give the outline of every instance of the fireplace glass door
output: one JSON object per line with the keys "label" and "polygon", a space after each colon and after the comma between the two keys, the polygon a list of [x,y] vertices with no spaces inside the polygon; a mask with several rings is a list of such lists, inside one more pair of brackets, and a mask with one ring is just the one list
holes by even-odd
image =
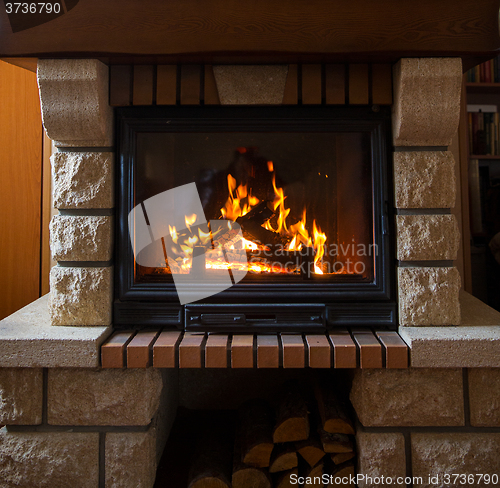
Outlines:
{"label": "fireplace glass door", "polygon": [[[384,237],[387,233],[386,157],[387,115],[364,109],[312,109],[308,107],[242,108],[175,107],[170,109],[123,109],[120,124],[120,164],[119,275],[120,299],[136,298],[143,289],[142,299],[166,301],[173,303],[277,303],[302,301],[313,303],[336,301],[356,296],[360,299],[387,298],[389,290],[386,269],[389,247]],[[181,297],[181,282],[186,293]]]}

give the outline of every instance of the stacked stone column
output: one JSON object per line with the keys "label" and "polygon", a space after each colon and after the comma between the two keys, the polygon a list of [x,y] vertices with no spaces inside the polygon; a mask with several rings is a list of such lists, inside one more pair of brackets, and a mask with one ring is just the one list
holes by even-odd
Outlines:
{"label": "stacked stone column", "polygon": [[43,121],[46,132],[59,150],[52,158],[54,208],[59,209],[59,214],[53,218],[50,228],[52,257],[59,264],[51,270],[50,281],[51,288],[50,307],[52,325],[110,325],[112,318],[112,266],[114,187],[113,111],[108,103],[108,67],[97,60],[40,60],[38,67],[38,77]]}
{"label": "stacked stone column", "polygon": [[459,245],[459,232],[456,220],[449,210],[455,205],[456,190],[455,163],[452,153],[447,149],[457,131],[459,121],[462,72],[460,58],[416,58],[400,60],[394,68],[393,78],[394,92],[393,117],[394,173],[398,270],[397,274],[399,311],[399,323],[403,326],[431,326],[458,325],[460,321],[459,293],[460,285],[460,276],[453,262],[457,257]]}

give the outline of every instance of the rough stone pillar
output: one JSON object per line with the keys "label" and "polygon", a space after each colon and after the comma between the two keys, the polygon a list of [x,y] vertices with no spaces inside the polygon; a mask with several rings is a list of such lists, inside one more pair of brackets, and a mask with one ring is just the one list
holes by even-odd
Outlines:
{"label": "rough stone pillar", "polygon": [[53,190],[54,206],[60,213],[53,218],[50,228],[52,257],[59,264],[52,269],[50,277],[51,289],[50,310],[53,325],[110,325],[111,319],[113,270],[111,266],[113,243],[114,171],[113,112],[108,102],[108,67],[96,59],[81,60],[39,60],[37,72],[43,121],[46,132],[58,148],[58,152],[51,157],[54,186]]}
{"label": "rough stone pillar", "polygon": [[394,168],[398,272],[399,321],[402,326],[458,325],[460,321],[460,309],[458,297],[460,286],[460,275],[452,263],[457,257],[460,236],[456,219],[449,211],[455,204],[456,186],[453,155],[447,149],[458,127],[460,112],[460,100],[462,73],[460,58],[415,58],[399,60],[393,71],[394,91],[393,120]]}

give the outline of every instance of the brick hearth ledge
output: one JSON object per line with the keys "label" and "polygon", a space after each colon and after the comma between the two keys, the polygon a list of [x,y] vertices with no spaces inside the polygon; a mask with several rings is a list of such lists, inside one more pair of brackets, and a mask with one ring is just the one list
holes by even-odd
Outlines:
{"label": "brick hearth ledge", "polygon": [[[43,367],[67,367],[90,368],[99,366],[99,347],[112,332],[112,327],[64,326],[52,327],[50,319],[46,295],[6,318],[0,321],[0,367],[16,367],[20,368]],[[468,293],[463,292],[460,298],[462,313],[462,322],[460,326],[400,327],[399,332],[410,348],[411,368],[480,367],[500,367],[500,313],[494,310]]]}

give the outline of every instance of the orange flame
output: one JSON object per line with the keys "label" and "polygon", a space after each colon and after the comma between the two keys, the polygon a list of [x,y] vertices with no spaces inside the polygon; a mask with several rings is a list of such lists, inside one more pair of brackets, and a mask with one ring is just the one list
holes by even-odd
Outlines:
{"label": "orange flame", "polygon": [[[301,220],[288,226],[287,220],[291,210],[285,206],[286,197],[283,188],[277,186],[272,160],[267,162],[269,171],[273,173],[272,182],[274,193],[273,208],[276,215],[275,226],[268,219],[262,226],[268,230],[289,237],[290,241],[286,246],[286,251],[298,251],[304,246],[313,248],[315,252],[314,263],[315,274],[323,274],[321,264],[324,253],[324,245],[327,239],[326,234],[322,232],[319,226],[313,220],[313,231],[311,236],[306,226],[306,210],[304,209]],[[227,178],[229,195],[225,205],[221,210],[223,218],[235,221],[238,217],[246,215],[253,207],[259,203],[259,199],[251,195],[251,190],[245,185],[237,185],[236,179],[229,173]],[[243,247],[249,250],[256,250],[262,247],[244,238]],[[251,266],[250,269],[256,272],[264,272],[261,264]]]}
{"label": "orange flame", "polygon": [[[323,275],[322,262],[324,255],[324,245],[327,239],[326,234],[322,232],[318,224],[313,219],[312,234],[308,231],[305,208],[300,220],[292,224],[288,222],[291,210],[285,206],[286,195],[283,188],[277,186],[273,163],[268,161],[268,168],[272,175],[272,183],[274,194],[272,205],[275,215],[271,221],[267,219],[263,227],[285,237],[288,243],[285,247],[286,252],[300,251],[303,246],[314,249],[314,273]],[[171,250],[177,257],[170,261],[171,265],[179,272],[188,273],[191,266],[193,247],[200,244],[212,248],[210,240],[217,237],[204,232],[200,229],[194,234],[190,228],[196,221],[197,215],[184,216],[188,232],[178,232],[175,227],[169,227],[170,235],[175,246]],[[237,184],[237,180],[229,173],[227,177],[228,197],[224,206],[221,210],[222,218],[235,221],[240,217],[245,215],[261,201],[251,194],[251,188],[246,184]],[[250,262],[247,267],[252,273],[269,273],[298,272],[291,269],[287,271],[268,260],[264,260],[257,262]],[[235,262],[229,264],[217,254],[217,249],[207,252],[206,259],[206,268],[214,270],[231,268],[238,269],[239,263]],[[256,251],[267,249],[265,245],[244,238],[234,243],[228,243],[230,249],[235,248]],[[237,148],[242,154],[244,148]]]}
{"label": "orange flame", "polygon": [[228,185],[229,195],[224,207],[221,209],[221,213],[224,218],[235,221],[238,217],[246,215],[251,209],[253,207],[258,204],[260,200],[249,192],[246,185],[240,184],[237,188],[236,183],[236,179],[229,173],[227,177]]}
{"label": "orange flame", "polygon": [[324,244],[327,239],[326,235],[316,226],[316,222],[314,219],[313,224],[313,236],[315,253],[314,262],[315,273],[320,274],[324,274],[320,266],[322,261],[322,258],[324,254]]}

